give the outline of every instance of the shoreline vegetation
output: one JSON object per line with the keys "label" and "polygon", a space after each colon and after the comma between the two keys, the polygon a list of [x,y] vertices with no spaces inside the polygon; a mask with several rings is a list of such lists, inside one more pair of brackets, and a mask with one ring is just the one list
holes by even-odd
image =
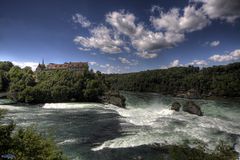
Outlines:
{"label": "shoreline vegetation", "polygon": [[107,82],[108,80],[112,87],[117,90],[139,92],[148,92],[159,93],[165,95],[169,95],[175,97],[185,98],[190,99],[225,99],[229,98],[240,99],[240,62],[230,64],[226,65],[214,66],[205,68],[201,68],[192,66],[184,67],[176,67],[165,69],[150,70],[132,73],[117,74],[113,74],[105,75]]}
{"label": "shoreline vegetation", "polygon": [[11,62],[0,62],[0,93],[6,93],[7,97],[8,98],[18,103],[35,104],[51,103],[62,102],[93,102],[106,103],[116,105],[123,108],[125,107],[125,98],[116,90],[111,90],[110,84],[106,81],[104,76],[99,72],[94,73],[92,70],[89,70],[87,65],[81,72],[69,70],[50,70],[37,72],[33,72],[30,67],[26,67],[22,69],[18,66],[14,66]]}

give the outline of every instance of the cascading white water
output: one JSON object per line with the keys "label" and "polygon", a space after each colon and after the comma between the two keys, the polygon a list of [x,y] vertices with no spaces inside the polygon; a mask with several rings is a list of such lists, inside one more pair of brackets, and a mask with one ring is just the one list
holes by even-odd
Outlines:
{"label": "cascading white water", "polygon": [[161,145],[172,144],[181,144],[186,140],[199,140],[208,144],[209,149],[213,149],[220,140],[222,140],[232,145],[234,144],[236,151],[240,152],[240,105],[238,102],[224,101],[216,101],[196,100],[195,102],[200,105],[205,115],[201,117],[183,112],[177,112],[169,109],[173,101],[178,101],[183,104],[186,100],[149,94],[137,94],[126,94],[127,100],[127,107],[126,109],[111,105],[107,105],[96,103],[47,103],[41,107],[37,106],[24,106],[0,105],[0,108],[4,108],[10,110],[4,120],[14,120],[17,124],[24,127],[29,125],[36,124],[41,131],[55,130],[54,135],[59,146],[63,147],[65,152],[69,155],[75,155],[72,157],[79,157],[78,152],[91,152],[83,148],[86,147],[95,152],[100,152],[106,149],[133,148],[144,145],[149,145],[157,143]]}

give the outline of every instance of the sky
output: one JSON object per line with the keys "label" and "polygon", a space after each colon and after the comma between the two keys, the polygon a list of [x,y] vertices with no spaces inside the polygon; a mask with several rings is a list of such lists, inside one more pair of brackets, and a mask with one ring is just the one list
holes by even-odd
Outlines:
{"label": "sky", "polygon": [[90,68],[106,73],[123,73],[154,69],[162,69],[171,67],[192,65],[202,67],[226,64],[240,61],[240,0],[100,0],[102,1],[93,0],[0,0],[0,61],[11,61],[16,65],[21,67],[30,66],[34,69],[43,58],[45,63],[84,62],[89,62]]}

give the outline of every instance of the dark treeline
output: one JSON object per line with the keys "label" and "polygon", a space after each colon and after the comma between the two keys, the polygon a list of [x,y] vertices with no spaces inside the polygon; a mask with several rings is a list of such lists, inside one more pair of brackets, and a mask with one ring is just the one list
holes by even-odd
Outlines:
{"label": "dark treeline", "polygon": [[53,70],[37,72],[33,72],[30,67],[26,67],[22,69],[18,66],[14,66],[11,62],[0,62],[0,92],[8,92],[8,97],[18,102],[29,103],[61,102],[77,101],[79,102],[84,101],[95,102],[99,101],[99,97],[105,93],[109,91],[109,87],[105,81],[104,76],[100,72],[94,73],[93,71],[89,71],[87,66],[83,72],[74,71],[66,70]]}
{"label": "dark treeline", "polygon": [[226,65],[209,67],[200,69],[199,67],[195,67],[191,66],[187,67],[175,67],[167,69],[150,70],[134,73],[120,74],[116,74],[106,75],[108,81],[109,81],[113,88],[121,90],[129,91],[148,92],[155,92],[164,94],[168,94],[176,96],[180,93],[186,92],[190,90],[194,90],[199,93],[202,97],[211,96],[217,96],[224,97],[222,96],[231,97],[240,97],[240,62]]}

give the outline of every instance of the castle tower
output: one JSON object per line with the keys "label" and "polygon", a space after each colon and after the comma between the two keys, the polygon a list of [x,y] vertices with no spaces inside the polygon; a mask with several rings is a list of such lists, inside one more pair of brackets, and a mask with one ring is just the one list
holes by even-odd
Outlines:
{"label": "castle tower", "polygon": [[39,63],[39,64],[36,69],[37,72],[42,71],[46,69],[46,67],[44,63],[44,59],[42,59],[42,64]]}

